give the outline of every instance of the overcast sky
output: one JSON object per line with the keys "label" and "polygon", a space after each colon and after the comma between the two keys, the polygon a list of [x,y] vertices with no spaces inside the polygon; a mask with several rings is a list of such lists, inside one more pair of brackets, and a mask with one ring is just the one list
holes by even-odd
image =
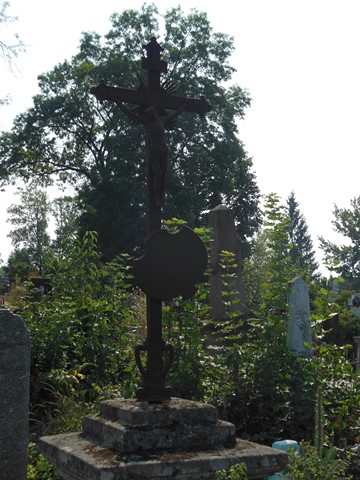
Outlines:
{"label": "overcast sky", "polygon": [[[198,10],[206,12],[214,30],[234,36],[236,48],[231,63],[237,70],[233,81],[249,91],[253,100],[244,120],[239,123],[239,135],[253,161],[253,167],[261,193],[275,192],[285,200],[293,189],[307,222],[316,248],[319,234],[331,240],[342,241],[332,230],[333,206],[349,207],[351,199],[360,194],[358,174],[360,149],[359,143],[360,81],[359,53],[360,45],[360,0],[223,0],[219,2],[205,0],[189,1],[161,1],[155,2],[161,13],[173,6],[180,5],[186,13],[195,5]],[[11,73],[1,63],[0,99],[9,94],[12,98],[11,106],[1,108],[0,129],[10,129],[14,116],[32,105],[32,95],[37,94],[37,75],[51,70],[55,65],[76,54],[82,32],[92,30],[102,34],[110,28],[109,15],[127,8],[138,8],[145,2],[134,0],[103,0],[99,2],[84,0],[63,0],[59,2],[44,0],[10,0],[10,13],[18,17],[18,22],[7,26],[1,25],[1,39],[6,38],[16,31],[27,46],[26,51],[16,59],[16,69]],[[9,188],[0,194],[0,257],[6,259],[11,247],[7,234],[10,226],[6,222],[6,207],[14,201]]]}

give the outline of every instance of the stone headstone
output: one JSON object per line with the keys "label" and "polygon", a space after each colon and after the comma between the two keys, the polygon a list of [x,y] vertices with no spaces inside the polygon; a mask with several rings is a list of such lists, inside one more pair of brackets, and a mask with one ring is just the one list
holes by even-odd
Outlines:
{"label": "stone headstone", "polygon": [[[213,238],[211,244],[210,256],[211,266],[210,280],[209,302],[211,309],[210,315],[214,321],[220,321],[227,317],[226,312],[246,312],[247,310],[245,303],[245,292],[241,274],[241,269],[239,263],[240,257],[238,236],[235,227],[234,215],[231,209],[223,205],[219,205],[209,212],[209,225],[213,232]],[[221,252],[225,251],[232,253],[237,266],[232,269],[222,270],[221,265]],[[224,273],[235,273],[235,278],[234,285],[229,287],[224,284]],[[225,306],[222,295],[224,292],[233,290],[233,295],[225,298],[232,303],[229,307]]]}
{"label": "stone headstone", "polygon": [[0,309],[0,426],[0,478],[5,479],[27,480],[27,465],[29,434],[29,389],[30,367],[30,335],[21,317],[4,309]]}
{"label": "stone headstone", "polygon": [[360,317],[360,293],[354,293],[351,297],[349,301],[349,305],[351,309],[352,314],[356,316],[356,317]]}
{"label": "stone headstone", "polygon": [[308,287],[305,281],[300,278],[294,278],[289,284],[290,288],[289,301],[289,318],[287,328],[287,342],[289,350],[296,356],[303,356],[307,357],[311,355],[312,351],[311,347],[312,343],[312,335],[310,321],[310,307]]}

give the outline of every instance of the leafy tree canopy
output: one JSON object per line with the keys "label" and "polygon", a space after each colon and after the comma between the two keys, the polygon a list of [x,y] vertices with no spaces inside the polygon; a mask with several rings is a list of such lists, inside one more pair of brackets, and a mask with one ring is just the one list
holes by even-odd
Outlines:
{"label": "leafy tree canopy", "polygon": [[11,66],[13,60],[18,54],[18,53],[24,49],[24,43],[19,39],[16,33],[13,38],[9,39],[6,34],[6,33],[1,27],[17,20],[17,18],[7,14],[7,10],[9,6],[9,1],[0,1],[0,55],[3,60],[10,66]]}
{"label": "leafy tree canopy", "polygon": [[[145,191],[145,137],[143,128],[129,123],[122,112],[111,101],[100,105],[88,91],[104,79],[108,85],[136,88],[146,81],[145,73],[141,72],[140,60],[144,53],[142,46],[154,35],[165,49],[163,57],[168,63],[168,71],[163,80],[174,82],[178,87],[178,94],[196,98],[203,96],[212,106],[212,111],[203,120],[191,113],[185,113],[178,118],[176,130],[167,136],[171,154],[168,176],[168,190],[164,216],[183,218],[191,226],[205,221],[204,212],[224,202],[231,207],[238,222],[238,231],[242,241],[251,236],[259,225],[258,190],[251,168],[252,164],[237,136],[236,120],[243,117],[245,109],[250,105],[250,99],[246,91],[230,83],[234,69],[228,63],[234,48],[231,36],[213,31],[205,13],[193,10],[186,16],[179,7],[167,11],[162,19],[154,5],[143,5],[140,10],[129,10],[111,15],[112,29],[103,37],[94,32],[87,32],[82,35],[78,54],[39,77],[40,94],[34,97],[32,107],[17,117],[11,132],[3,133],[0,138],[0,178],[4,184],[20,175],[26,179],[56,175],[64,182],[69,182],[77,187],[83,230],[97,230],[102,252],[110,258],[121,251],[129,251],[144,239]],[[164,26],[159,28],[160,19]]]}
{"label": "leafy tree canopy", "polygon": [[325,260],[331,269],[336,271],[339,275],[352,284],[353,288],[360,289],[360,196],[351,200],[351,208],[339,208],[335,205],[333,213],[335,218],[332,222],[335,231],[344,236],[347,240],[345,244],[338,245],[319,236],[320,246],[324,253]]}
{"label": "leafy tree canopy", "polygon": [[[16,247],[17,252],[26,252],[26,256],[29,260],[29,264],[32,264],[40,275],[44,272],[45,263],[49,254],[50,238],[47,232],[49,210],[50,206],[46,192],[38,189],[33,189],[29,188],[21,193],[21,203],[17,204],[12,204],[8,209],[8,213],[10,214],[9,221],[13,227],[8,235],[11,239],[12,245]],[[19,255],[14,255],[18,259]]]}
{"label": "leafy tree canopy", "polygon": [[245,261],[244,275],[247,288],[247,299],[249,307],[265,316],[280,318],[286,314],[284,308],[288,291],[288,282],[295,277],[300,276],[309,283],[318,279],[317,264],[314,258],[315,253],[312,248],[311,238],[307,230],[306,220],[300,212],[294,193],[290,193],[285,206],[281,203],[280,199],[276,194],[272,193],[265,197],[264,208],[264,218],[263,227],[256,237],[254,250],[250,258]]}

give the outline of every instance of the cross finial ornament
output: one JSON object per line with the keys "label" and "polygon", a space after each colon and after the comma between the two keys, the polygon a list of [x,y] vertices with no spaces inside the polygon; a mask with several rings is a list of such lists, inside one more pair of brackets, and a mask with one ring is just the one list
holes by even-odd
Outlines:
{"label": "cross finial ornament", "polygon": [[[169,399],[171,395],[171,389],[164,384],[173,359],[173,347],[165,343],[162,337],[162,301],[181,294],[194,293],[194,284],[199,281],[206,266],[207,258],[206,249],[197,235],[191,230],[185,227],[176,236],[161,229],[161,208],[165,201],[166,185],[166,174],[169,154],[169,150],[165,137],[165,131],[174,127],[174,120],[185,111],[198,113],[203,115],[212,109],[204,99],[194,99],[172,95],[176,89],[173,83],[168,81],[161,85],[161,74],[167,72],[167,62],[160,58],[164,49],[158,43],[154,36],[149,43],[143,46],[148,56],[142,58],[142,68],[148,71],[147,87],[135,90],[118,87],[110,87],[103,82],[89,91],[100,101],[113,101],[127,116],[132,121],[144,125],[147,137],[147,236],[145,244],[145,254],[134,262],[135,279],[147,295],[147,336],[145,342],[135,349],[135,358],[143,379],[143,386],[137,390],[137,398],[152,402],[159,402]],[[141,352],[146,353],[146,366],[142,364]],[[136,108],[132,110],[124,104],[136,104]]]}

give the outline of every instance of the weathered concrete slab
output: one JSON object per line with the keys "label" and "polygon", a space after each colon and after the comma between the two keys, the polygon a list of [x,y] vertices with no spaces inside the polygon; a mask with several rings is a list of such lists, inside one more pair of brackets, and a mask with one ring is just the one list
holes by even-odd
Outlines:
{"label": "weathered concrete slab", "polygon": [[171,401],[154,404],[133,399],[115,399],[102,402],[100,406],[100,415],[86,415],[83,420],[83,436],[94,439],[101,446],[125,453],[160,450],[169,451],[195,451],[215,448],[234,447],[236,439],[235,428],[233,424],[219,420],[216,408],[207,404],[172,397]]}
{"label": "weathered concrete slab", "polygon": [[181,452],[177,453],[163,452],[148,452],[140,454],[123,455],[102,447],[85,438],[80,433],[74,433],[41,438],[39,444],[40,449],[48,460],[55,465],[61,477],[65,480],[159,480],[209,480],[215,478],[215,472],[245,461],[249,480],[256,480],[264,479],[269,475],[284,469],[287,463],[287,456],[284,452],[238,439],[234,448],[230,449],[216,449],[203,452]]}
{"label": "weathered concrete slab", "polygon": [[119,451],[128,453],[152,450],[160,450],[171,451],[182,450],[186,444],[188,450],[194,451],[203,450],[219,447],[233,447],[235,443],[235,428],[233,424],[226,422],[218,421],[213,425],[193,425],[185,423],[176,425],[162,426],[141,425],[133,426],[124,425],[104,419],[103,417],[95,415],[89,415],[83,418],[83,431],[86,437],[95,438],[100,445]]}
{"label": "weathered concrete slab", "polygon": [[112,399],[101,402],[100,409],[100,414],[107,419],[130,425],[141,425],[145,424],[154,426],[159,425],[170,425],[174,423],[185,423],[206,425],[215,423],[218,418],[218,414],[217,410],[214,406],[200,402],[177,398],[172,397],[170,401],[154,404],[150,404],[145,401],[141,401],[134,399]]}
{"label": "weathered concrete slab", "polygon": [[84,416],[82,433],[43,437],[38,445],[49,461],[55,465],[64,480],[147,480],[177,480],[214,479],[215,472],[241,462],[247,463],[249,479],[261,479],[284,468],[287,462],[286,453],[245,441],[236,438],[234,425],[218,420],[217,409],[211,405],[175,398],[157,405],[132,399],[128,400],[118,399],[101,402],[99,415]]}

